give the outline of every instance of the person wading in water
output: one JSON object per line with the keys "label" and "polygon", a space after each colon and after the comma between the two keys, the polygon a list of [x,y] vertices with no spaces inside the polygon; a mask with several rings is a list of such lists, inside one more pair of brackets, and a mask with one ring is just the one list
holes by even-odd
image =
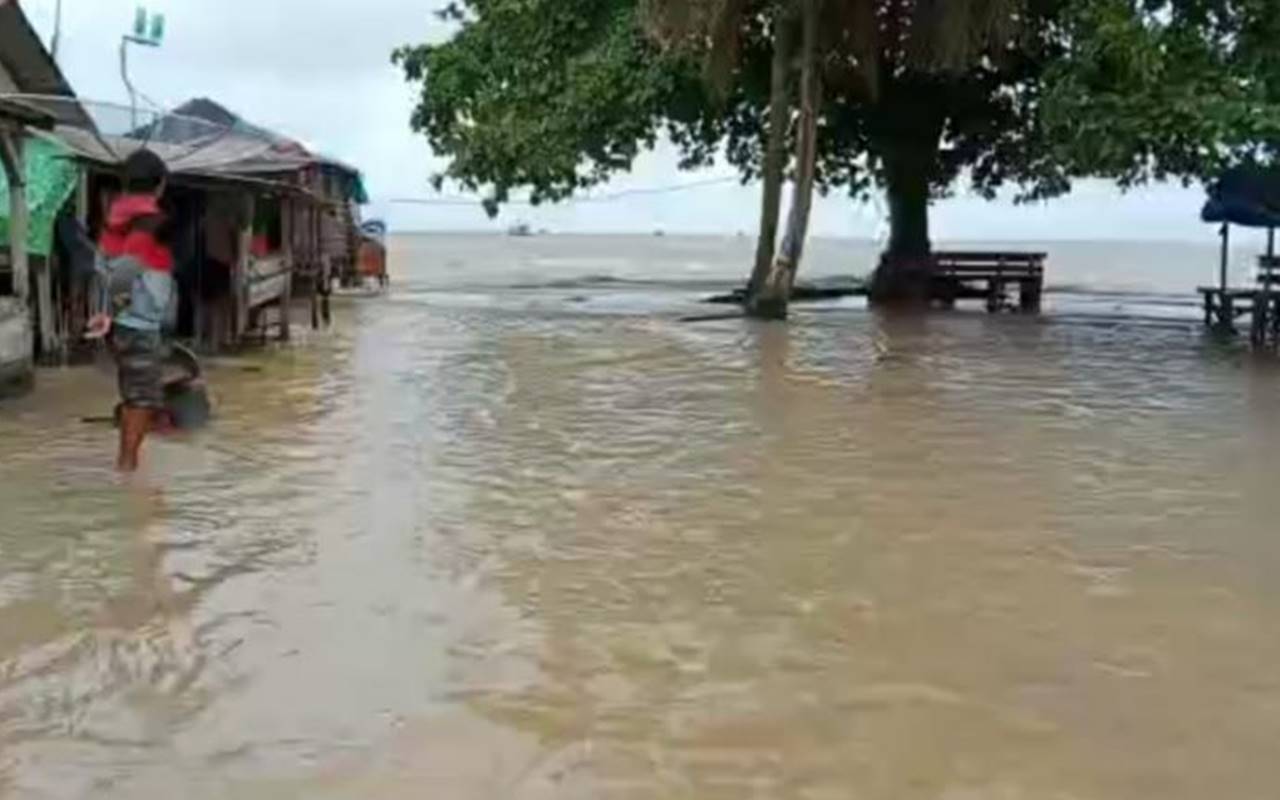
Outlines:
{"label": "person wading in water", "polygon": [[164,404],[163,366],[168,350],[164,336],[175,327],[178,305],[178,288],[173,276],[174,260],[171,249],[162,242],[160,232],[167,219],[159,204],[166,187],[169,171],[157,154],[145,149],[133,153],[125,162],[124,193],[112,202],[98,247],[105,262],[100,271],[104,288],[100,313],[91,320],[87,336],[91,338],[109,338],[117,362],[118,382],[122,405],[117,468],[124,472],[137,471],[141,446]]}

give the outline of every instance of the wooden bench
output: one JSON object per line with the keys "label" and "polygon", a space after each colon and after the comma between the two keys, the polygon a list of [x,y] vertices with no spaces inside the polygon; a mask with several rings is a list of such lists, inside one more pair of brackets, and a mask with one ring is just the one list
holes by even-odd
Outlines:
{"label": "wooden bench", "polygon": [[1014,306],[1008,293],[1015,286],[1018,290],[1017,308],[1024,313],[1034,313],[1040,310],[1044,291],[1045,253],[984,251],[942,251],[934,253],[934,270],[932,279],[931,298],[947,307],[953,307],[958,299],[980,299],[986,301],[988,312],[995,313]]}
{"label": "wooden bench", "polygon": [[1261,255],[1258,259],[1257,283],[1265,288],[1271,288],[1280,290],[1280,256],[1273,256]]}
{"label": "wooden bench", "polygon": [[1236,320],[1242,317],[1250,317],[1250,339],[1256,345],[1275,344],[1280,343],[1280,256],[1260,256],[1258,262],[1258,268],[1255,280],[1257,287],[1202,287],[1198,289],[1203,298],[1204,320],[1206,326],[1224,333],[1237,333]]}

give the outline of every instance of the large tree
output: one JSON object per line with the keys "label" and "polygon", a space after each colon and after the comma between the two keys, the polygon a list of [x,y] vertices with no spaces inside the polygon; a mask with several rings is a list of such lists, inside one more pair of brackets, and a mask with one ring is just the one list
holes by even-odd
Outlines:
{"label": "large tree", "polygon": [[[721,88],[742,73],[743,42],[761,34],[773,51],[767,129],[758,137],[766,142],[762,161],[763,209],[758,254],[746,296],[748,313],[769,317],[785,316],[790,290],[803,253],[815,179],[824,93],[848,104],[850,99],[878,102],[886,86],[884,75],[913,75],[943,81],[1005,57],[1026,16],[1025,0],[965,0],[951,3],[832,0],[642,0],[657,38],[675,52],[700,56],[711,86]],[[894,235],[890,250],[912,258],[927,255],[927,220],[928,184],[913,186],[909,179],[926,173],[922,166],[900,156],[911,153],[910,142],[919,136],[936,143],[941,133],[929,119],[919,132],[909,125],[878,143],[893,209]],[[799,91],[795,124],[795,189],[782,250],[774,254],[785,135],[792,118],[790,76],[798,72]],[[908,252],[911,236],[924,240],[923,253]],[[799,49],[793,49],[794,27],[804,30]]]}
{"label": "large tree", "polygon": [[[1127,184],[1155,177],[1202,178],[1233,159],[1269,156],[1268,144],[1277,141],[1279,3],[1267,0],[881,0],[826,0],[838,20],[824,24],[822,67],[825,102],[816,120],[814,180],[821,190],[841,189],[857,197],[880,187],[887,193],[892,233],[874,289],[885,300],[917,293],[929,263],[928,204],[966,176],[973,188],[990,197],[1011,181],[1025,198],[1043,198],[1067,191],[1073,178],[1095,174]],[[796,0],[689,0],[693,23],[677,20],[707,52],[690,58],[689,48],[665,48],[654,34],[654,0],[464,0],[445,12],[459,27],[445,44],[404,48],[397,55],[409,78],[424,85],[412,123],[450,163],[441,177],[486,194],[491,210],[525,187],[535,202],[560,199],[629,168],[636,155],[665,134],[681,149],[687,167],[703,166],[722,154],[750,181],[777,164],[769,134],[783,118],[769,99],[776,94],[778,15]],[[700,6],[712,27],[696,25]],[[787,125],[791,144],[803,127]]]}

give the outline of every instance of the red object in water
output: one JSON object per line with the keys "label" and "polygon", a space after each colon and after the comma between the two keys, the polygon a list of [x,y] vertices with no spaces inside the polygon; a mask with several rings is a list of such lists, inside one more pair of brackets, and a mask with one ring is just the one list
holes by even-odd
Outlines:
{"label": "red object in water", "polygon": [[386,276],[386,250],[384,245],[374,239],[366,238],[361,244],[359,252],[359,271],[362,277],[384,280]]}

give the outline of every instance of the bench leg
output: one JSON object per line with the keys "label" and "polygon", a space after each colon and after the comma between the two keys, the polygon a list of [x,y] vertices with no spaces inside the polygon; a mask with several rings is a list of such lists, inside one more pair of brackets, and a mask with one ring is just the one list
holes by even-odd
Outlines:
{"label": "bench leg", "polygon": [[1041,310],[1043,289],[1040,281],[1031,280],[1022,282],[1020,290],[1020,308],[1023,313],[1037,313]]}
{"label": "bench leg", "polygon": [[992,280],[989,284],[987,307],[988,312],[993,314],[999,312],[1003,306],[1004,298],[1004,287],[1002,282],[998,280]]}
{"label": "bench leg", "polygon": [[929,302],[931,307],[935,306],[947,310],[954,309],[956,302],[956,296],[959,289],[958,283],[947,277],[935,276],[930,280],[929,289]]}
{"label": "bench leg", "polygon": [[952,310],[956,307],[958,291],[959,286],[948,282],[939,294],[937,298],[941,308],[948,310]]}

